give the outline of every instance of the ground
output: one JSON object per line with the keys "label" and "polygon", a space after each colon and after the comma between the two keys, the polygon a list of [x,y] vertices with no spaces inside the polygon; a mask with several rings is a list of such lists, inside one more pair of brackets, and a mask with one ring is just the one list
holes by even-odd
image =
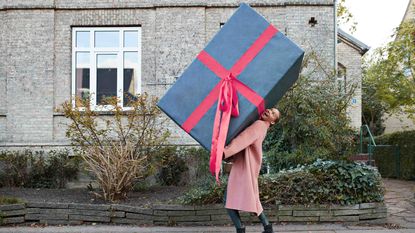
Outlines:
{"label": "ground", "polygon": [[[102,199],[98,198],[86,188],[62,189],[41,189],[19,188],[0,188],[0,196],[8,196],[20,198],[28,202],[50,202],[73,203],[85,203],[98,204],[105,203]],[[120,204],[126,204],[136,206],[145,206],[156,203],[166,203],[183,195],[188,189],[187,187],[167,186],[160,186],[156,187],[152,187],[144,191],[136,192],[129,192],[128,199],[120,201]]]}
{"label": "ground", "polygon": [[[383,179],[386,188],[385,201],[388,208],[388,217],[387,224],[374,225],[362,224],[355,225],[339,224],[278,224],[273,228],[280,232],[350,233],[411,233],[415,232],[415,200],[414,195],[415,181],[406,181],[391,179]],[[73,233],[83,232],[84,233],[133,233],[138,232],[142,233],[149,232],[155,233],[180,232],[190,232],[211,233],[216,232],[226,233],[235,232],[233,227],[160,227],[116,226],[103,225],[85,226],[55,227],[0,227],[0,233],[7,233],[11,232],[16,233],[56,233],[60,232]],[[103,203],[95,198],[85,189],[54,190],[42,189],[0,188],[0,195],[16,196],[29,201],[45,201],[68,202],[91,203]],[[131,205],[144,206],[151,203],[166,202],[177,197],[182,195],[186,190],[181,187],[156,187],[143,192],[134,192],[130,194],[130,198],[122,202]],[[260,232],[262,227],[259,225],[247,226],[247,232]]]}
{"label": "ground", "polygon": [[388,211],[388,222],[404,227],[410,228],[414,228],[414,233],[415,231],[415,181],[407,181],[391,179],[383,179],[384,185],[386,189],[385,197],[385,201]]}

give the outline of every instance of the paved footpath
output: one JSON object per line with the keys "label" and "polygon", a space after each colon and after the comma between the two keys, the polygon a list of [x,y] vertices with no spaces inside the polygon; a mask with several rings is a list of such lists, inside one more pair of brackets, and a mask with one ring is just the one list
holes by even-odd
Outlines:
{"label": "paved footpath", "polygon": [[[235,231],[233,227],[145,227],[123,226],[117,226],[98,225],[94,226],[82,226],[60,227],[12,227],[0,228],[0,233],[78,233],[169,233],[167,232],[176,233],[234,233]],[[414,233],[415,229],[388,229],[381,226],[348,226],[337,224],[319,224],[313,225],[291,224],[285,225],[277,225],[274,227],[276,231],[281,233],[296,232],[319,233]],[[247,233],[257,233],[262,232],[262,226],[258,225],[253,226],[247,226]]]}
{"label": "paved footpath", "polygon": [[388,215],[387,223],[392,223],[400,226],[406,228],[412,228],[414,233],[415,233],[415,199],[414,195],[415,187],[415,181],[407,181],[391,179],[383,179],[384,185],[386,189],[385,198],[385,203],[387,207]]}

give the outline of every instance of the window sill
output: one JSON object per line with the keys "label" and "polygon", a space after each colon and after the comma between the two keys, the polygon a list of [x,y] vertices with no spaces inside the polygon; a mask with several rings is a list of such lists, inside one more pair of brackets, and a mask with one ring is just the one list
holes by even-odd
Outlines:
{"label": "window sill", "polygon": [[[113,111],[93,111],[96,113],[101,116],[109,115],[110,116],[115,115],[115,112]],[[55,112],[54,111],[53,116],[64,116],[66,115],[62,112]],[[132,112],[132,110],[124,110],[121,112],[125,113]],[[1,113],[0,115],[1,117]]]}

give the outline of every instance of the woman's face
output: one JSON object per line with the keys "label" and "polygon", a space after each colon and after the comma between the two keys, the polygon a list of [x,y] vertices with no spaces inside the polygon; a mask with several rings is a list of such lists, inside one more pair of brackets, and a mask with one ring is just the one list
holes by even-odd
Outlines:
{"label": "woman's face", "polygon": [[276,108],[272,108],[270,109],[266,109],[261,116],[261,120],[269,122],[270,124],[274,124],[275,123],[279,120],[280,116],[280,112]]}

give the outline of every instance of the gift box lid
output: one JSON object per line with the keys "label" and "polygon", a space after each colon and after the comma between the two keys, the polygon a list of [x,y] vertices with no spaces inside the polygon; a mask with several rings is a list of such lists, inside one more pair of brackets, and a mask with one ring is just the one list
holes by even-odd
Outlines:
{"label": "gift box lid", "polygon": [[[273,107],[298,78],[304,53],[302,49],[271,25],[267,20],[246,4],[242,4],[192,63],[186,69],[176,82],[159,101],[157,106],[204,147],[209,150],[211,146],[213,126],[218,103],[219,85],[226,75],[232,73],[241,83],[251,91],[244,91],[238,88],[239,108],[239,116],[231,119],[226,140],[228,142],[249,125],[259,118],[259,109]],[[253,103],[256,97],[264,100],[264,106],[260,108],[258,101]]]}

